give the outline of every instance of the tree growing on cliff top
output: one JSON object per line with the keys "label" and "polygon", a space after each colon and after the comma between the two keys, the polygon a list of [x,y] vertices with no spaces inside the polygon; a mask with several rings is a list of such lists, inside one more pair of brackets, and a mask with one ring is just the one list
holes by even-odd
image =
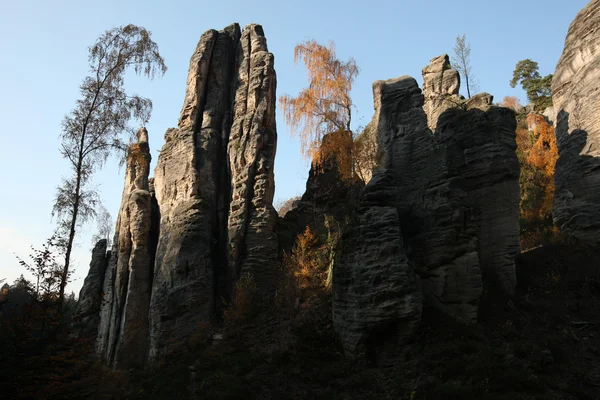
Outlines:
{"label": "tree growing on cliff top", "polygon": [[91,185],[91,179],[94,172],[103,166],[109,155],[116,151],[125,152],[127,142],[134,136],[134,129],[128,124],[133,118],[143,125],[149,120],[153,104],[149,99],[126,93],[124,86],[124,77],[127,71],[131,69],[138,75],[143,75],[153,79],[156,74],[164,75],[167,68],[155,42],[151,40],[151,33],[142,27],[129,24],[106,31],[89,49],[90,76],[85,77],[80,87],[81,98],[76,101],[76,106],[64,119],[62,123],[61,144],[60,153],[67,160],[72,174],[63,180],[57,191],[53,212],[58,218],[61,233],[65,239],[64,249],[65,257],[59,292],[59,305],[64,302],[64,292],[68,277],[72,250],[77,227],[94,216],[97,197]]}
{"label": "tree growing on cliff top", "polygon": [[466,40],[466,35],[458,35],[456,39],[456,44],[453,50],[454,54],[451,58],[451,64],[460,74],[464,78],[467,91],[468,98],[471,98],[471,89],[474,89],[474,77],[470,62],[470,55],[471,51],[470,44]]}
{"label": "tree growing on cliff top", "polygon": [[302,152],[305,157],[318,159],[325,159],[328,155],[318,153],[321,148],[323,137],[328,134],[335,134],[332,141],[337,143],[329,147],[337,151],[336,157],[344,157],[351,153],[352,139],[351,125],[353,104],[350,94],[354,82],[359,72],[358,68],[354,59],[350,58],[346,61],[339,60],[336,55],[334,42],[329,42],[329,46],[323,46],[312,39],[296,46],[294,50],[294,59],[296,63],[303,60],[308,72],[309,86],[302,90],[296,98],[286,94],[279,98],[279,103],[284,112],[284,120],[290,129],[292,138],[297,135],[300,139]]}
{"label": "tree growing on cliff top", "polygon": [[542,111],[547,107],[552,105],[551,91],[552,77],[552,73],[543,77],[539,74],[538,63],[529,59],[525,59],[518,62],[513,73],[513,77],[510,82],[511,87],[515,87],[520,82],[523,89],[526,93],[529,101],[533,104],[536,111]]}

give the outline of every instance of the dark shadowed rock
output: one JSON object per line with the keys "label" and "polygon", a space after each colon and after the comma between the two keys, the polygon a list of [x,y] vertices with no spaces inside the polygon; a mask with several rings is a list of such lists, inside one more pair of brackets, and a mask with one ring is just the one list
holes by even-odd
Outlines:
{"label": "dark shadowed rock", "polygon": [[333,295],[332,299],[334,327],[339,335],[346,354],[351,357],[367,356],[379,364],[395,363],[402,354],[402,346],[412,338],[418,328],[421,316],[422,298],[417,277],[406,256],[399,227],[398,213],[394,207],[371,206],[363,209],[345,229],[333,271]]}
{"label": "dark shadowed rock", "polygon": [[[380,165],[363,191],[357,213],[344,231],[333,272],[333,304],[334,324],[349,355],[368,353],[381,362],[393,362],[401,353],[401,347],[417,329],[421,311],[421,300],[462,321],[475,323],[483,284],[505,293],[512,293],[516,284],[514,259],[519,250],[519,166],[516,154],[514,113],[508,109],[491,106],[492,96],[484,93],[457,104],[436,103],[459,88],[444,82],[442,74],[448,66],[446,57],[438,57],[423,71],[429,96],[424,97],[413,78],[405,77],[375,82],[373,86],[375,115],[371,123],[377,131]],[[433,121],[436,126],[435,134],[427,127]],[[371,336],[380,338],[375,346]]]}
{"label": "dark shadowed rock", "polygon": [[555,224],[565,233],[586,241],[600,242],[600,44],[600,0],[592,0],[578,14],[570,26],[566,38],[563,52],[557,64],[552,83],[552,93],[555,127],[559,157],[556,164],[555,177],[555,197],[553,205],[553,216]]}
{"label": "dark shadowed rock", "polygon": [[423,109],[424,98],[414,79],[408,76],[395,79],[375,82],[373,88],[376,109],[374,121],[377,127],[383,168],[390,177],[384,181],[389,183],[376,192],[377,196],[389,198],[387,204],[396,208],[408,258],[412,261],[423,282],[423,291],[426,302],[459,319],[469,322],[476,321],[478,300],[481,292],[481,280],[477,250],[476,224],[474,212],[465,192],[461,187],[461,180],[450,167],[445,148],[439,144],[427,125],[427,116]]}
{"label": "dark shadowed rock", "polygon": [[520,168],[516,153],[515,131],[516,127],[516,120],[513,112],[507,108],[484,106],[480,104],[478,108],[465,110],[454,108],[447,111],[440,116],[436,135],[446,149],[451,167],[457,172],[462,179],[464,189],[476,212],[479,257],[484,283],[488,288],[512,295],[516,286],[515,258],[520,252],[519,231],[520,199],[519,179]]}
{"label": "dark shadowed rock", "polygon": [[76,310],[74,316],[74,331],[77,336],[87,334],[93,336],[97,334],[100,317],[100,311],[102,299],[102,290],[104,281],[104,277],[108,261],[107,250],[107,239],[102,239],[97,242],[92,251],[92,256],[89,270],[79,294],[79,298]]}

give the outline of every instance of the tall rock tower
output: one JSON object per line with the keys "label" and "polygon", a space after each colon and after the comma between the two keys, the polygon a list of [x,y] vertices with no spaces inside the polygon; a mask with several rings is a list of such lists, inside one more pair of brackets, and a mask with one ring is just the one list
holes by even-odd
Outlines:
{"label": "tall rock tower", "polygon": [[555,171],[555,195],[553,207],[554,222],[563,232],[583,240],[600,243],[600,28],[600,0],[593,0],[580,11],[570,26],[566,37],[564,49],[556,67],[552,83],[552,91],[553,107],[556,114],[555,121],[555,132],[559,154]]}

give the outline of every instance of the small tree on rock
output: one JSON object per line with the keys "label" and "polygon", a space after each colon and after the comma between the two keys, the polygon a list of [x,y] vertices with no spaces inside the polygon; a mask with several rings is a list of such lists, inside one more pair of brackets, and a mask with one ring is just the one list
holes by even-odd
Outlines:
{"label": "small tree on rock", "polygon": [[456,39],[456,44],[454,48],[454,54],[451,58],[451,64],[460,74],[464,79],[468,98],[471,98],[471,89],[474,89],[474,77],[471,66],[470,61],[471,48],[466,39],[466,35],[458,35]]}
{"label": "small tree on rock", "polygon": [[[294,52],[295,63],[302,59],[308,71],[309,86],[301,91],[296,98],[286,94],[279,98],[279,102],[284,111],[284,119],[290,129],[292,137],[299,135],[303,156],[311,158],[316,155],[316,161],[327,159],[330,154],[324,154],[325,149],[318,154],[317,153],[321,148],[323,136],[334,133],[327,147],[336,152],[340,164],[352,165],[342,158],[351,155],[352,139],[351,123],[353,105],[350,93],[353,84],[359,72],[358,68],[354,59],[350,57],[346,62],[339,60],[336,56],[334,43],[330,42],[328,46],[321,45],[312,39],[296,46]],[[342,174],[346,177],[353,175],[351,167],[349,172],[343,169]]]}

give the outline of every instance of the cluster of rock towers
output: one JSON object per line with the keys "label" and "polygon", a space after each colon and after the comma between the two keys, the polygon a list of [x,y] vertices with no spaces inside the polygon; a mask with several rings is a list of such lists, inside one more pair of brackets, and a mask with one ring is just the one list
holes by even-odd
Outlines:
{"label": "cluster of rock towers", "polygon": [[[272,295],[277,277],[278,239],[274,206],[274,166],[277,138],[275,118],[276,80],[273,55],[269,52],[262,28],[254,23],[242,29],[236,23],[220,31],[204,32],[190,61],[186,92],[178,126],[168,130],[153,176],[149,179],[150,154],[146,129],[139,129],[138,142],[129,149],[123,195],[112,248],[108,252],[105,239],[95,246],[89,272],[80,295],[77,330],[95,335],[97,352],[106,363],[118,369],[140,366],[184,349],[195,332],[222,310],[221,299],[230,297],[235,283],[244,274],[252,275],[264,297]],[[403,345],[415,335],[425,303],[466,323],[476,323],[479,302],[484,286],[492,293],[513,294],[516,285],[515,258],[519,251],[519,165],[516,152],[514,112],[492,104],[493,97],[485,92],[466,100],[459,95],[460,77],[443,54],[423,69],[423,90],[408,76],[373,83],[375,114],[371,125],[376,131],[380,162],[347,219],[333,265],[332,309],[334,326],[348,356],[373,355],[380,363],[394,363]],[[556,169],[555,222],[567,233],[589,241],[600,241],[600,95],[598,75],[600,62],[600,0],[595,0],[582,10],[570,28],[552,86],[560,157]]]}

